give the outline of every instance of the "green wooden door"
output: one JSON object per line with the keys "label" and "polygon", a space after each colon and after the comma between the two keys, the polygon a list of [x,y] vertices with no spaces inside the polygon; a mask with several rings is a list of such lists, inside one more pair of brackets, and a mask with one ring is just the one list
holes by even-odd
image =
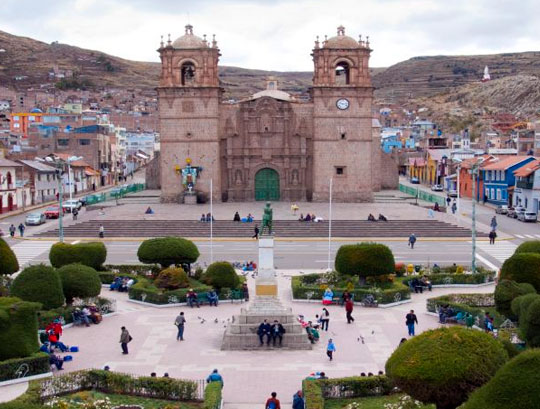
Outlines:
{"label": "green wooden door", "polygon": [[274,170],[269,168],[265,168],[258,171],[255,176],[255,200],[260,201],[278,201],[280,197],[279,177],[278,173]]}

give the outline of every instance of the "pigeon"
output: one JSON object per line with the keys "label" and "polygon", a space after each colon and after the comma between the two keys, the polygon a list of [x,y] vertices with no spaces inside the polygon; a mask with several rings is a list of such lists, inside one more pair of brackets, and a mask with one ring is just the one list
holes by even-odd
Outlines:
{"label": "pigeon", "polygon": [[218,319],[217,318],[213,321],[216,323],[218,323]]}
{"label": "pigeon", "polygon": [[373,335],[375,332],[373,329],[371,334]]}

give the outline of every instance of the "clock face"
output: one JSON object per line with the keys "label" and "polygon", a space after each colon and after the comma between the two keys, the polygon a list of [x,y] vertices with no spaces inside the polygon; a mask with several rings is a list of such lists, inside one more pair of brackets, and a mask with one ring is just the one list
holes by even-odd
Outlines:
{"label": "clock face", "polygon": [[342,99],[337,100],[336,104],[337,108],[341,110],[345,110],[348,109],[349,105],[349,101],[346,99],[342,98]]}

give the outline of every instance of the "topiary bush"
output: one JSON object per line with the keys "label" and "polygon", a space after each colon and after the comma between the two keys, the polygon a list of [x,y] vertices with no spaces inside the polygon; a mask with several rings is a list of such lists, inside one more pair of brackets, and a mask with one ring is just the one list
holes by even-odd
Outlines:
{"label": "topiary bush", "polygon": [[71,264],[61,267],[58,271],[62,283],[64,294],[68,303],[72,302],[73,298],[85,298],[99,296],[101,289],[101,282],[98,274],[96,270],[85,265],[76,263],[77,264]]}
{"label": "topiary bush", "polygon": [[55,243],[51,248],[49,255],[49,259],[52,265],[57,268],[70,264],[79,263],[93,268],[97,270],[102,268],[107,256],[107,249],[103,242],[89,242],[87,243],[79,243],[75,244],[61,243]]}
{"label": "topiary bush", "polygon": [[530,293],[525,295],[520,296],[514,299],[511,304],[511,309],[514,316],[518,317],[520,324],[524,313],[528,308],[528,306],[540,296],[535,293]]}
{"label": "topiary bush", "polygon": [[204,274],[204,278],[205,282],[211,285],[217,289],[228,288],[234,289],[239,285],[240,279],[237,274],[235,270],[230,263],[223,261],[218,262],[214,262],[209,266]]}
{"label": "topiary bush", "polygon": [[396,386],[413,397],[425,403],[434,403],[438,409],[454,409],[466,400],[469,394],[475,389],[486,383],[507,360],[508,355],[502,344],[491,336],[482,332],[469,330],[458,327],[453,327],[427,331],[409,340],[397,348],[386,363],[386,372]]}
{"label": "topiary bush", "polygon": [[527,350],[523,352],[503,366],[489,382],[479,389],[472,393],[469,399],[460,409],[527,409],[538,408],[540,392],[540,349]]}
{"label": "topiary bush", "polygon": [[512,312],[511,304],[514,299],[522,295],[530,293],[536,293],[535,287],[528,283],[519,283],[509,280],[501,280],[495,289],[494,296],[496,308],[499,313],[513,320],[517,320],[518,316]]}
{"label": "topiary bush", "polygon": [[41,307],[41,303],[23,301],[15,297],[0,297],[0,361],[15,358],[21,358],[29,356],[38,351],[39,347],[37,335],[38,329],[37,312]]}
{"label": "topiary bush", "polygon": [[524,339],[529,347],[540,347],[540,295],[530,301],[527,306],[522,303],[521,306],[521,313],[519,323],[519,329],[521,337]]}
{"label": "topiary bush", "polygon": [[170,290],[181,288],[185,288],[189,286],[189,280],[187,275],[182,268],[173,267],[169,267],[161,271],[156,279],[155,278],[154,284],[159,288]]}
{"label": "topiary bush", "polygon": [[162,268],[166,268],[172,265],[190,264],[195,262],[198,258],[200,254],[196,245],[191,241],[183,238],[173,237],[164,237],[162,238],[156,238],[143,241],[139,247],[137,254],[140,262],[147,264],[160,264]]}
{"label": "topiary bush", "polygon": [[55,269],[43,264],[26,267],[14,280],[11,287],[11,295],[19,298],[25,301],[38,302],[42,304],[43,309],[47,310],[57,308],[63,305],[65,300],[61,281],[59,275]]}
{"label": "topiary bush", "polygon": [[19,270],[19,264],[17,258],[12,250],[4,240],[0,237],[0,275],[11,275]]}
{"label": "topiary bush", "polygon": [[532,253],[516,253],[506,260],[503,264],[501,268],[500,278],[515,281],[519,283],[529,283],[533,285],[538,293],[540,290],[540,254]]}
{"label": "topiary bush", "polygon": [[523,253],[536,253],[540,254],[540,240],[530,240],[532,241],[528,241],[524,242],[517,247],[514,253],[514,254]]}
{"label": "topiary bush", "polygon": [[363,277],[385,275],[393,274],[395,271],[395,262],[394,257],[390,249],[386,246],[382,244],[366,242],[350,245],[342,245],[337,252],[335,259],[335,269],[342,275],[356,275]]}

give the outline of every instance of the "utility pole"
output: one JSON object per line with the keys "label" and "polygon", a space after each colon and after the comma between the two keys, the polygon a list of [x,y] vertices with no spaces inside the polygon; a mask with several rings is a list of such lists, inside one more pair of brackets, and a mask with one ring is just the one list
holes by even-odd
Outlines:
{"label": "utility pole", "polygon": [[59,224],[59,241],[62,242],[64,241],[63,220],[63,190],[62,169],[63,167],[61,163],[56,163],[57,168],[56,172],[57,172],[58,183],[59,205],[59,218],[58,216]]}
{"label": "utility pole", "polygon": [[333,182],[333,178],[330,179],[329,192],[329,225],[328,246],[328,265],[327,269],[330,273],[331,269],[331,246],[332,224],[332,198]]}
{"label": "utility pole", "polygon": [[471,265],[472,273],[476,273],[476,173],[482,161],[478,161],[473,164],[471,169],[472,175],[472,236],[472,261]]}

